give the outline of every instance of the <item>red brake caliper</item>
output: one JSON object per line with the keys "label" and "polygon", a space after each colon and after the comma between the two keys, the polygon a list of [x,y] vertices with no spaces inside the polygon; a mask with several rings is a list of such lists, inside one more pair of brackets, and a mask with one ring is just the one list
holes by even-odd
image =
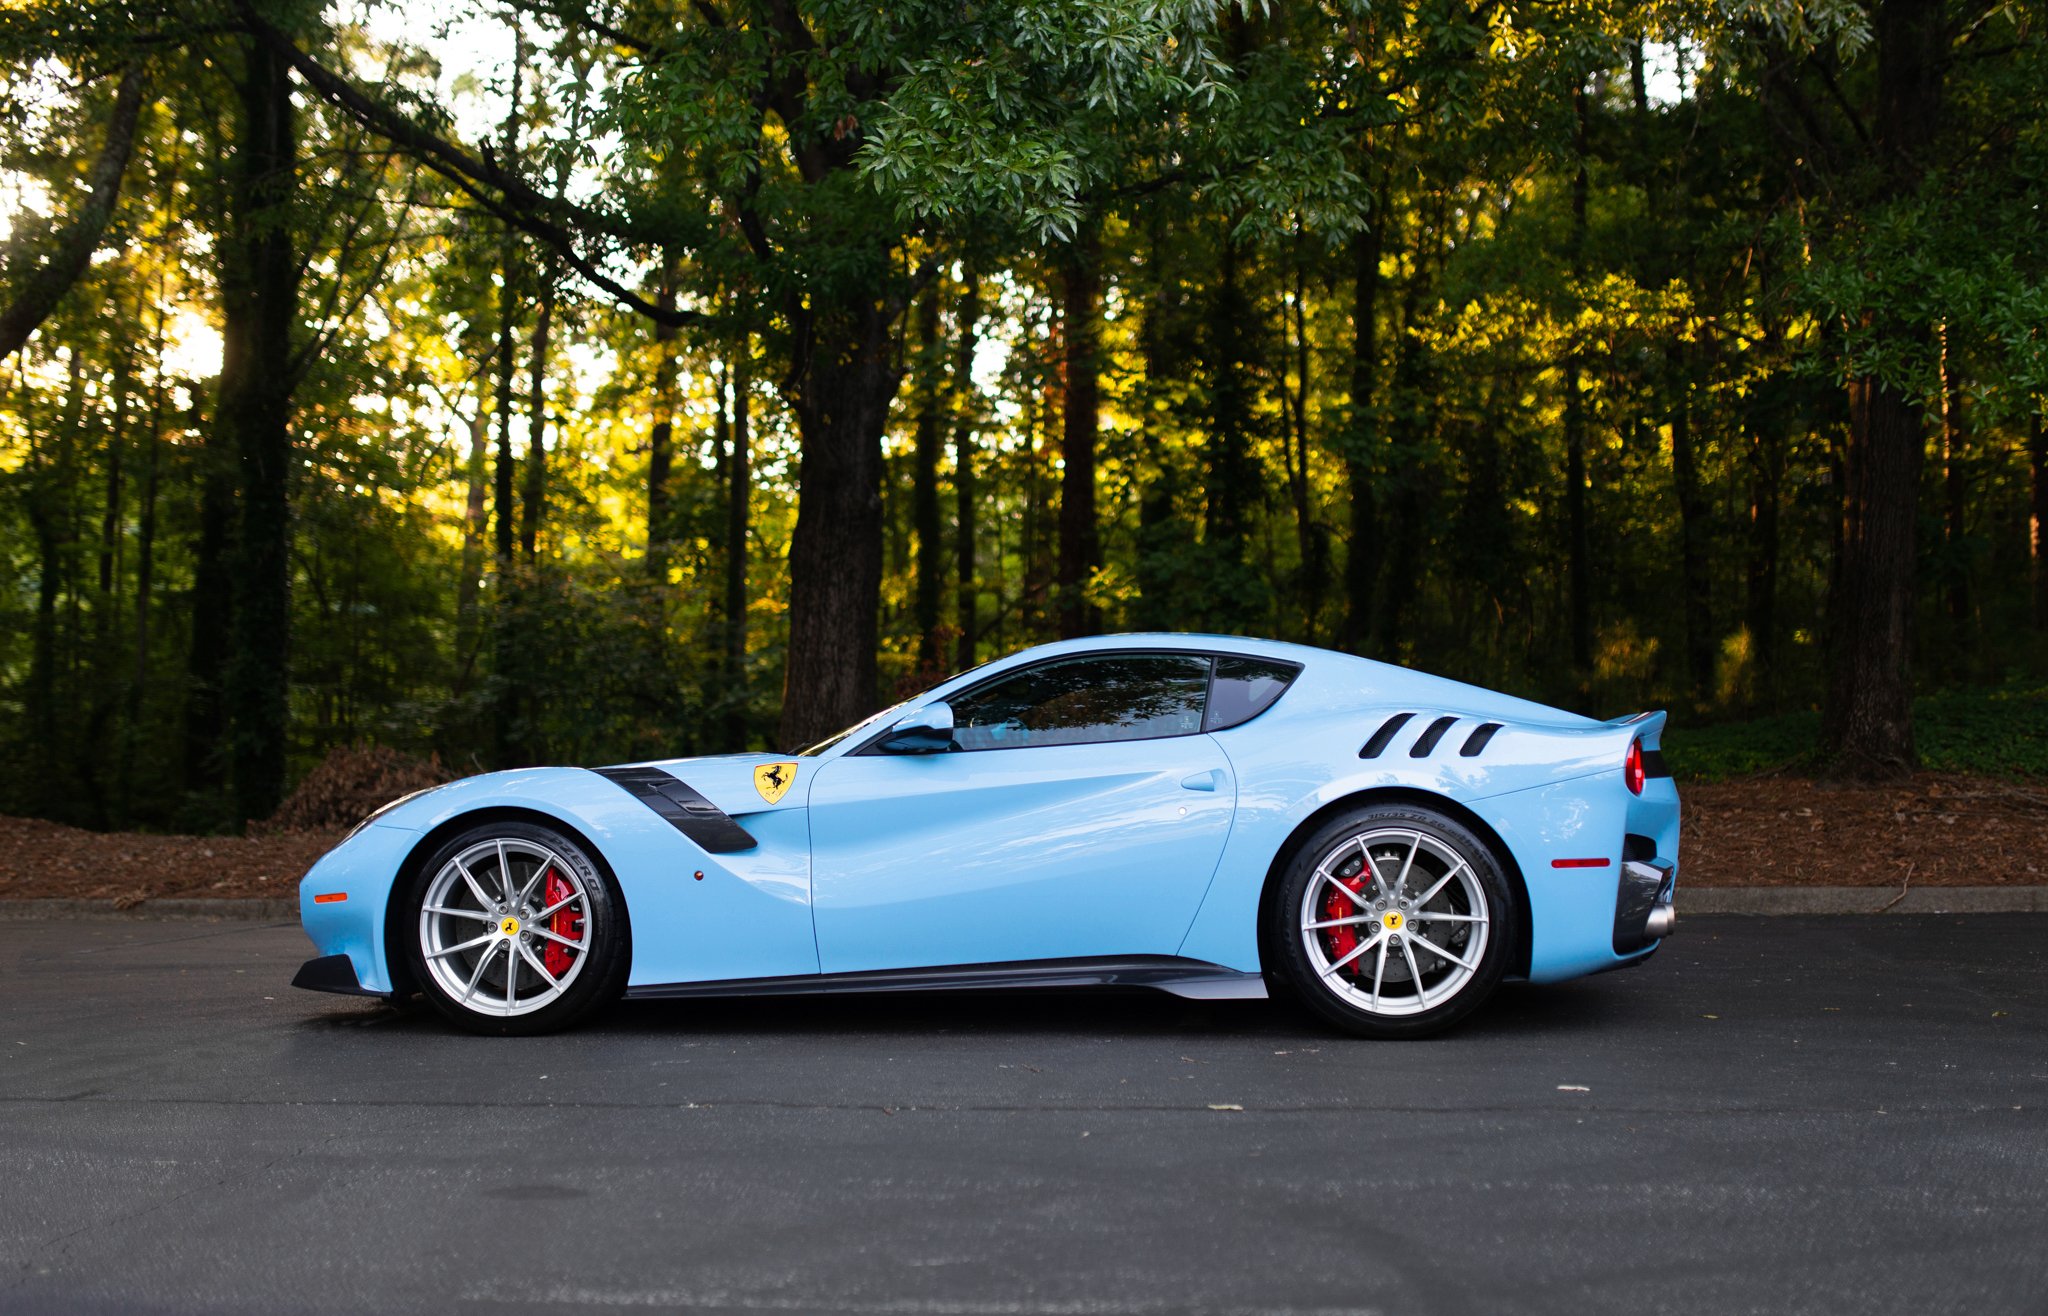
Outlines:
{"label": "red brake caliper", "polygon": [[[1332,963],[1339,961],[1356,949],[1360,939],[1357,924],[1346,924],[1325,930],[1327,955]],[[1353,917],[1359,913],[1360,906],[1335,889],[1333,885],[1326,893],[1322,905],[1321,916],[1325,920]],[[1362,894],[1365,890],[1364,869],[1348,878],[1335,879],[1351,891]],[[1354,961],[1353,965],[1347,967],[1347,971],[1356,972],[1358,962]]]}
{"label": "red brake caliper", "polygon": [[[580,942],[582,938],[583,917],[580,911],[565,907],[550,915],[549,930],[567,940]],[[549,973],[559,977],[571,967],[573,953],[571,949],[554,941],[547,941],[543,953],[543,962]],[[551,906],[569,898],[575,890],[551,867],[545,882],[543,906]]]}

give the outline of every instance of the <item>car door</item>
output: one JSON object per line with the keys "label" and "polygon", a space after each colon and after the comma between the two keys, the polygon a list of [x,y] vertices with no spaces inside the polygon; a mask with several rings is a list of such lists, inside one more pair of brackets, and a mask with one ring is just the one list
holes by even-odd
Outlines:
{"label": "car door", "polygon": [[1209,884],[1230,827],[1236,794],[1227,758],[1202,728],[1211,659],[1203,655],[1156,653],[1089,654],[1052,660],[997,677],[950,700],[956,724],[952,751],[893,755],[868,746],[821,766],[810,793],[814,914],[823,973],[1048,959],[1175,953]]}

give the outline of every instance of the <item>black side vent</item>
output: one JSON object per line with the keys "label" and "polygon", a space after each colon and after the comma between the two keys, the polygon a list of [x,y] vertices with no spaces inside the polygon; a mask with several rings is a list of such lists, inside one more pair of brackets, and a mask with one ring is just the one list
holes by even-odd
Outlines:
{"label": "black side vent", "polygon": [[1386,720],[1362,748],[1359,754],[1360,759],[1376,758],[1384,751],[1395,735],[1415,715],[1404,712],[1393,715]]}
{"label": "black side vent", "polygon": [[633,795],[708,853],[731,853],[755,848],[757,839],[695,789],[661,769],[650,767],[613,767],[594,770]]}
{"label": "black side vent", "polygon": [[1502,728],[1502,724],[1495,722],[1486,722],[1474,729],[1460,749],[1460,755],[1464,757],[1477,757],[1486,747],[1495,734]]}
{"label": "black side vent", "polygon": [[1660,749],[1645,749],[1642,753],[1644,770],[1646,778],[1660,778],[1672,776]]}
{"label": "black side vent", "polygon": [[1448,731],[1459,720],[1454,716],[1447,715],[1438,718],[1427,727],[1410,750],[1411,757],[1422,758],[1431,754]]}

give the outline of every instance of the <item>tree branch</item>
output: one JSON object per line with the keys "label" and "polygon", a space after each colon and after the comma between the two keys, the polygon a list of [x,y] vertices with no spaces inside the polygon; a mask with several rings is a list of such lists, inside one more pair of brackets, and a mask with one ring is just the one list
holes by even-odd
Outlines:
{"label": "tree branch", "polygon": [[145,96],[146,75],[140,63],[128,66],[119,85],[105,142],[88,176],[92,190],[74,220],[62,231],[51,259],[32,275],[13,302],[0,311],[0,359],[7,357],[23,345],[85,271],[116,206]]}
{"label": "tree branch", "polygon": [[563,215],[581,226],[631,242],[654,242],[650,237],[597,211],[546,195],[520,175],[499,165],[488,153],[481,158],[380,102],[315,60],[255,11],[249,0],[238,0],[238,6],[253,35],[271,45],[318,95],[459,187],[501,220],[553,247],[573,270],[629,308],[657,322],[681,327],[703,321],[702,312],[660,307],[605,273],[578,249],[574,235],[551,215]]}

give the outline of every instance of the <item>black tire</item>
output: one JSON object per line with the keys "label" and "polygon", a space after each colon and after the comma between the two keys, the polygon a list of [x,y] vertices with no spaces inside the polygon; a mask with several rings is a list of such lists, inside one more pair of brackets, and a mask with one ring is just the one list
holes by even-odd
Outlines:
{"label": "black tire", "polygon": [[[555,829],[526,821],[500,820],[481,823],[449,838],[421,863],[405,883],[396,934],[413,980],[430,1005],[446,1019],[465,1030],[487,1035],[535,1035],[569,1027],[622,994],[631,960],[630,928],[624,903],[608,872],[579,841]],[[459,857],[504,841],[515,886],[538,869],[544,881],[551,868],[531,850],[538,848],[561,862],[580,887],[581,925],[574,930],[585,949],[568,953],[576,972],[561,974],[564,983],[545,1004],[520,1004],[524,1013],[506,1014],[468,1004],[427,965],[425,904],[439,877]],[[524,958],[513,976],[512,990],[516,997],[523,976],[541,997],[550,990]],[[523,942],[528,950],[538,944],[544,958],[547,944],[506,935],[504,946],[486,946],[509,962]],[[487,896],[499,896],[486,856],[480,881]],[[478,904],[472,887],[462,883],[457,898],[465,908]],[[481,918],[465,911],[462,926],[473,919],[480,934],[490,937],[492,925]],[[467,972],[474,957],[442,956]],[[490,995],[496,998],[504,980],[494,974]],[[488,973],[492,965],[483,964],[476,972]]]}
{"label": "black tire", "polygon": [[[1281,975],[1303,1005],[1333,1026],[1360,1036],[1389,1039],[1425,1037],[1452,1027],[1477,1010],[1499,985],[1515,940],[1515,909],[1506,876],[1494,851],[1467,827],[1442,813],[1415,805],[1378,805],[1348,811],[1321,825],[1287,862],[1265,932]],[[1401,910],[1399,899],[1386,899],[1397,878],[1383,859],[1402,864],[1405,853],[1413,857],[1407,896],[1420,895],[1448,870],[1450,876],[1426,909]],[[1304,929],[1304,923],[1335,922],[1339,917],[1356,929],[1347,944],[1340,928]],[[1377,960],[1383,946],[1390,959],[1404,946],[1390,985]],[[1353,855],[1368,836],[1375,870],[1369,876]],[[1369,986],[1368,962],[1381,970],[1379,983]],[[1340,884],[1367,897],[1361,901],[1337,889]],[[1453,863],[1460,860],[1472,879],[1466,882]],[[1440,945],[1454,959],[1429,953]],[[1429,997],[1449,987],[1440,1001]]]}

